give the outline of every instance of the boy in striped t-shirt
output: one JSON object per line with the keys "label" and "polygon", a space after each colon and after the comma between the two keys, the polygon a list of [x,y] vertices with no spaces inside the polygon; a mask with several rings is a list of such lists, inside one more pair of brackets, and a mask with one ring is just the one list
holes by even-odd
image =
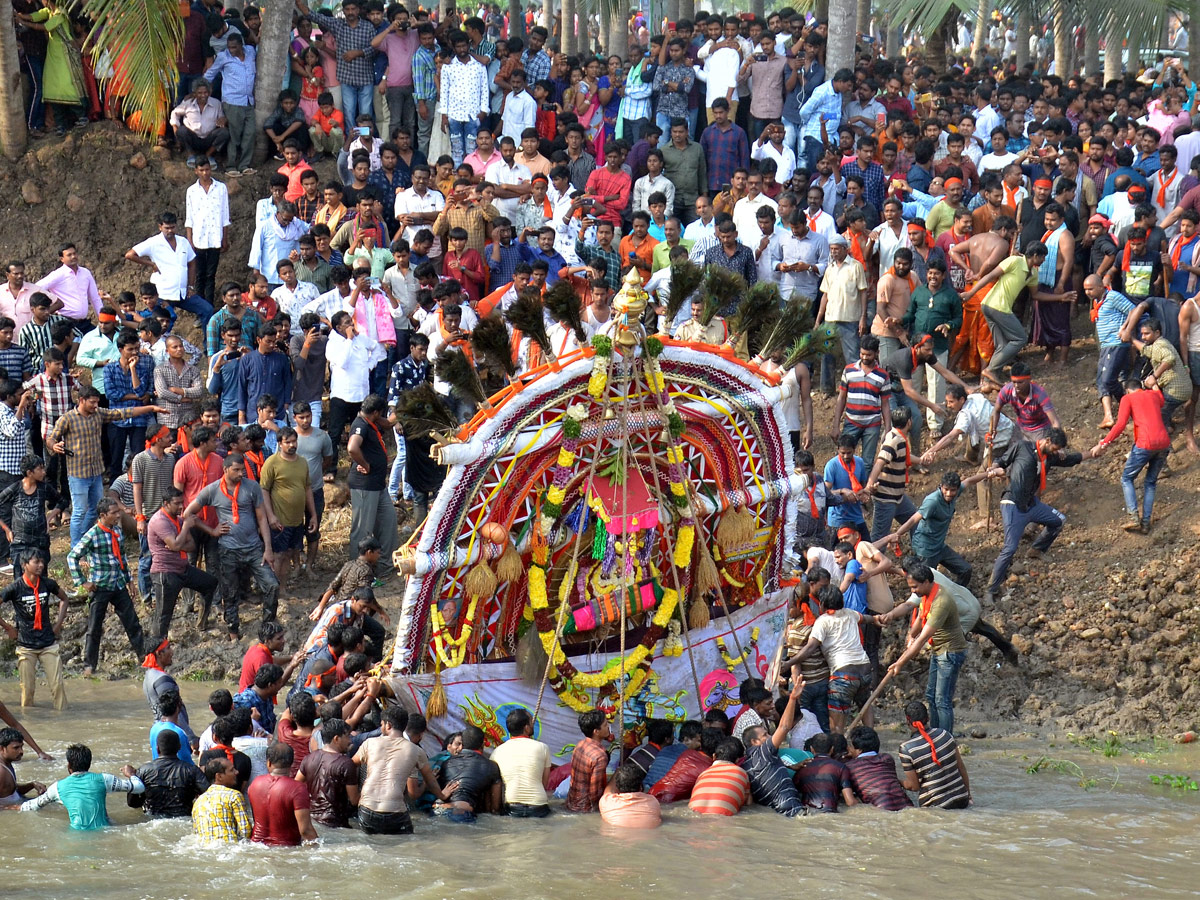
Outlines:
{"label": "boy in striped t-shirt", "polygon": [[860,341],[859,360],[847,365],[842,374],[835,411],[835,429],[842,426],[843,414],[846,422],[841,433],[862,442],[862,457],[869,462],[874,461],[881,431],[891,429],[891,412],[888,400],[892,390],[891,378],[885,370],[879,366],[879,339],[872,335],[865,335]]}
{"label": "boy in striped t-shirt", "polygon": [[906,719],[917,733],[900,745],[899,755],[903,771],[902,785],[908,790],[918,792],[918,806],[950,809],[965,809],[971,801],[968,775],[955,739],[948,731],[937,727],[927,727],[929,716],[925,703],[915,701],[908,704],[905,709]]}
{"label": "boy in striped t-shirt", "polygon": [[745,751],[741,740],[730,737],[721,741],[715,748],[713,765],[699,774],[691,792],[689,807],[694,812],[709,815],[733,816],[749,801],[751,794],[749,776],[737,763]]}

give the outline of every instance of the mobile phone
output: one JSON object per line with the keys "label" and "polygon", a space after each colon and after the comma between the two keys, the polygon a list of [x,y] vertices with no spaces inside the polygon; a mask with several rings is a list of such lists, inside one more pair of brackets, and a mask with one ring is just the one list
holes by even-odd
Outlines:
{"label": "mobile phone", "polygon": [[367,126],[359,126],[356,130],[359,135],[365,137],[370,135],[370,128]]}
{"label": "mobile phone", "polygon": [[765,53],[760,53],[754,55],[755,61],[763,62],[767,61],[768,57]]}
{"label": "mobile phone", "polygon": [[632,260],[636,260],[637,256],[636,252],[631,251],[628,255],[631,261]]}
{"label": "mobile phone", "polygon": [[668,24],[668,29],[671,30],[676,30],[677,26],[677,23],[673,21],[669,21]]}
{"label": "mobile phone", "polygon": [[721,192],[729,192],[731,189],[731,183],[723,183],[721,186]]}

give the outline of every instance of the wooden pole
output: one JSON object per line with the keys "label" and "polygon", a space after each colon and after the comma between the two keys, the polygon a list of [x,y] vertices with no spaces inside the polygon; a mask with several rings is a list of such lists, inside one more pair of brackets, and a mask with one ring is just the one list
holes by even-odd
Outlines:
{"label": "wooden pole", "polygon": [[864,704],[850,724],[846,729],[847,733],[857,726],[891,679],[893,674],[889,671],[883,678],[878,686]]}

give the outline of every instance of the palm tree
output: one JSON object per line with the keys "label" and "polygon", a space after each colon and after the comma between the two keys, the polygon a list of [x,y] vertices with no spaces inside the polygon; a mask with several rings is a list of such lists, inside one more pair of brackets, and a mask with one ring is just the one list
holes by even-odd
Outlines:
{"label": "palm tree", "polygon": [[830,75],[842,68],[853,68],[854,63],[857,9],[856,0],[831,0],[828,9],[828,29],[829,35],[826,52],[826,62],[827,70]]}
{"label": "palm tree", "polygon": [[282,78],[269,76],[268,72],[281,74],[287,71],[289,47],[293,23],[294,3],[277,1],[262,5],[262,21],[256,55],[257,74],[255,88],[255,106],[258,125],[257,146],[258,157],[264,157],[269,149],[268,142],[263,126],[276,108]]}
{"label": "palm tree", "polygon": [[[148,135],[157,135],[166,122],[168,87],[178,81],[177,63],[183,43],[183,29],[178,0],[74,0],[66,6],[72,13],[95,23],[86,43],[94,59],[105,58],[115,61],[128,112],[140,112],[140,129]],[[23,154],[28,146],[28,134],[24,116],[14,34],[10,24],[12,20],[12,0],[0,0],[0,17],[5,33],[0,41],[0,141],[5,155],[15,158]]]}

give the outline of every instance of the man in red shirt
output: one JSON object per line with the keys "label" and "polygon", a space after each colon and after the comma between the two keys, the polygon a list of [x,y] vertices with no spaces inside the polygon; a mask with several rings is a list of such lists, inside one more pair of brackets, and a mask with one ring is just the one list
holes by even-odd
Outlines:
{"label": "man in red shirt", "polygon": [[254,825],[251,841],[272,846],[297,846],[317,839],[317,834],[311,822],[309,789],[305,784],[295,780],[292,775],[293,749],[287,743],[277,742],[269,747],[267,753],[268,774],[260,776],[253,781],[247,793],[253,813]]}
{"label": "man in red shirt", "polygon": [[[1157,386],[1148,389],[1140,378],[1131,375],[1125,384],[1126,394],[1121,398],[1117,420],[1110,431],[1089,453],[1090,458],[1098,458],[1107,447],[1123,433],[1132,416],[1134,431],[1134,442],[1121,477],[1121,482],[1128,519],[1123,530],[1144,534],[1149,533],[1158,477],[1166,465],[1171,443],[1163,418],[1164,396]],[[1139,517],[1135,480],[1142,469],[1146,469],[1142,509]]]}
{"label": "man in red shirt", "polygon": [[[183,492],[185,509],[205,486],[220,479],[223,473],[223,461],[215,452],[217,435],[214,430],[205,426],[197,426],[192,433],[193,450],[185,455],[176,463],[173,478],[175,488]],[[192,564],[198,565],[201,555],[205,558],[209,571],[215,568],[214,553],[217,539],[203,530],[197,529],[191,533],[196,546]],[[217,514],[212,508],[204,508],[199,514],[204,524],[213,530],[218,527]]]}
{"label": "man in red shirt", "polygon": [[586,183],[585,196],[595,201],[594,214],[597,219],[610,222],[616,227],[620,227],[622,214],[629,204],[632,185],[631,177],[621,169],[622,156],[620,148],[615,144],[609,144],[605,154],[606,163],[605,167],[596,169],[590,174]]}
{"label": "man in red shirt", "polygon": [[610,725],[603,713],[597,710],[589,710],[579,716],[578,723],[584,738],[576,744],[571,757],[571,782],[566,802],[566,809],[577,812],[593,812],[597,810],[600,798],[604,793],[607,783],[608,750],[606,746],[613,738]]}

